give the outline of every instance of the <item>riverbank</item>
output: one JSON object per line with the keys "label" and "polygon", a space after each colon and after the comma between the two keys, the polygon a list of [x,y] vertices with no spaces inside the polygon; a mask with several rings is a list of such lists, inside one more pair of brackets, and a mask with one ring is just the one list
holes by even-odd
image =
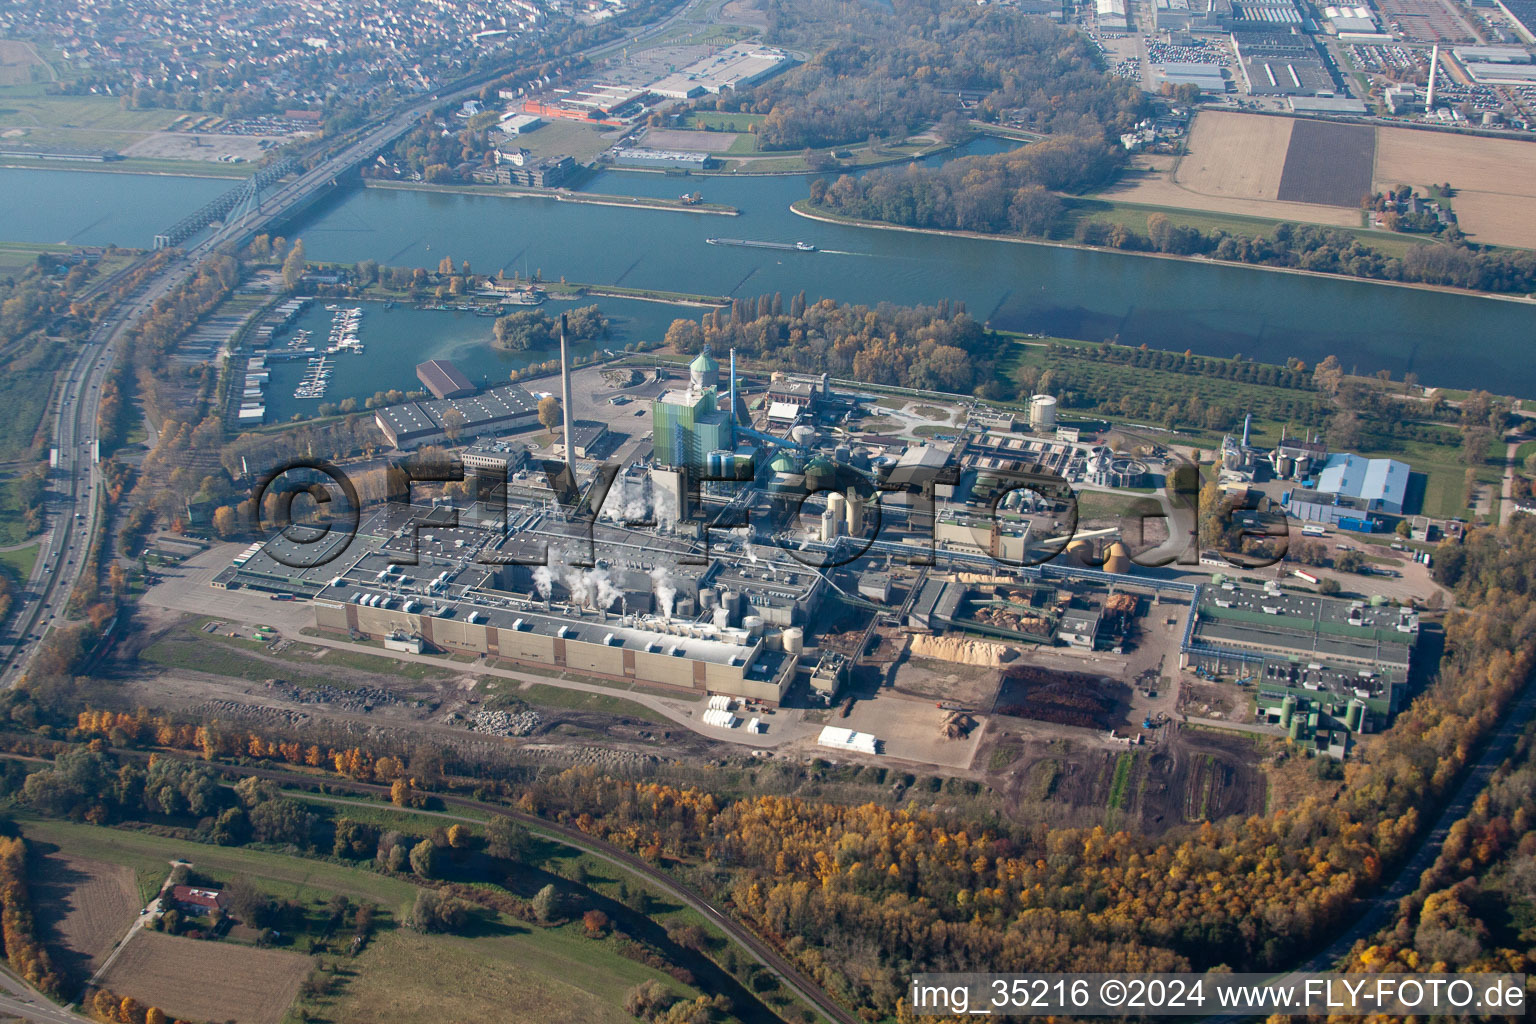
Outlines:
{"label": "riverbank", "polygon": [[1526,305],[1536,305],[1536,296],[1496,293],[1416,282],[1393,281],[1297,268],[1224,260],[1198,254],[1189,256],[1087,245],[1083,243],[1037,238],[1029,238],[952,229],[921,228],[832,214],[812,207],[808,198],[791,202],[789,209],[794,215],[822,223],[951,238],[988,241],[1099,253],[1117,254],[1241,269],[1257,270],[1338,281],[1346,281],[1506,301]]}
{"label": "riverbank", "polygon": [[569,297],[611,297],[666,304],[690,306],[702,308],[728,308],[731,302],[730,298],[650,289],[633,289],[617,286],[563,282],[556,284],[541,283],[538,285],[551,295],[561,295]]}
{"label": "riverbank", "polygon": [[[915,162],[952,151],[971,141],[967,139],[954,143],[909,147],[905,152],[894,152],[864,162],[858,158],[867,152],[867,146],[845,147],[846,151],[855,154],[851,162],[841,162],[830,168],[812,169],[802,153],[759,153],[751,155],[714,154],[724,165],[716,170],[692,170],[680,175],[666,170],[653,168],[619,167],[603,168],[607,171],[675,176],[681,178],[713,177],[722,178],[763,178],[805,176],[815,174],[833,175]],[[978,131],[976,135],[985,135],[1011,142],[1024,142],[1020,138],[999,133]],[[755,169],[754,165],[761,165],[772,169]],[[900,148],[904,143],[886,149]]]}
{"label": "riverbank", "polygon": [[196,161],[143,160],[129,158],[121,160],[97,162],[82,162],[35,159],[7,156],[0,159],[0,168],[126,174],[166,177],[242,180],[253,176],[259,168],[254,163],[230,164]]}
{"label": "riverbank", "polygon": [[541,189],[529,187],[492,185],[470,185],[369,180],[365,182],[365,188],[459,194],[511,198],[540,198],[576,204],[732,216],[740,215],[739,209],[728,205],[703,202],[691,204],[679,199],[671,200],[653,197],[645,198],[593,193],[582,193],[559,189]]}

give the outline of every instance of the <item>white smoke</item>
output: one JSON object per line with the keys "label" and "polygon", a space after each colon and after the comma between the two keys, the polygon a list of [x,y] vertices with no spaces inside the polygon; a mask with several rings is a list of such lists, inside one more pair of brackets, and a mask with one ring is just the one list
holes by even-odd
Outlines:
{"label": "white smoke", "polygon": [[623,521],[627,523],[642,523],[650,521],[649,480],[644,478],[638,483],[625,486],[625,499],[622,515]]}
{"label": "white smoke", "polygon": [[751,542],[747,541],[744,546],[744,552],[750,563],[754,564],[758,562],[758,557]]}
{"label": "white smoke", "polygon": [[576,570],[568,570],[563,578],[569,592],[568,602],[578,607],[591,607],[591,589],[587,577],[582,573]]}
{"label": "white smoke", "polygon": [[547,600],[551,597],[552,591],[553,575],[548,565],[541,565],[534,568],[532,575],[535,589],[541,599]]}
{"label": "white smoke", "polygon": [[668,571],[663,567],[657,567],[651,570],[650,574],[653,584],[653,588],[662,617],[666,620],[670,620],[675,606],[676,588],[672,585]]}
{"label": "white smoke", "polygon": [[600,568],[596,568],[588,571],[585,576],[590,588],[592,603],[598,608],[604,610],[611,608],[622,596],[618,588],[613,585],[607,570]]}
{"label": "white smoke", "polygon": [[611,608],[622,596],[620,590],[613,585],[606,569],[596,568],[583,572],[573,569],[567,572],[564,578],[570,592],[571,603],[580,607],[593,608],[604,610]]}
{"label": "white smoke", "polygon": [[670,492],[658,487],[654,494],[655,521],[662,526],[673,526],[677,522],[679,510]]}

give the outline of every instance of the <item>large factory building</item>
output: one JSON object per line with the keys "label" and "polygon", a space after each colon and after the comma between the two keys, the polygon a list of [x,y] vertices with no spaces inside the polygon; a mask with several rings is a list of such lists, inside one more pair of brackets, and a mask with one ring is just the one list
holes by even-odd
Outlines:
{"label": "large factory building", "polygon": [[[459,510],[441,506],[392,506],[366,517],[350,539],[338,532],[313,545],[279,536],[244,553],[211,581],[215,588],[248,588],[311,599],[316,627],[373,639],[402,650],[439,649],[621,681],[780,703],[794,678],[798,652],[785,650],[784,635],[813,620],[827,589],[820,575],[791,560],[764,558],[753,564],[718,558],[707,566],[690,567],[683,557],[693,543],[601,523],[584,526],[531,505],[478,503]],[[603,564],[582,566],[589,530]]]}
{"label": "large factory building", "polygon": [[312,600],[317,627],[376,638],[417,637],[439,649],[477,653],[514,662],[618,680],[630,680],[663,687],[727,695],[779,704],[793,676],[794,662],[768,650],[766,641],[743,630],[713,638],[693,624],[654,622],[641,629],[619,623],[619,617],[590,613],[549,614],[513,608],[477,607],[467,610],[461,606],[408,601],[398,607],[383,607],[374,600],[380,592],[352,591],[346,599],[323,597]]}

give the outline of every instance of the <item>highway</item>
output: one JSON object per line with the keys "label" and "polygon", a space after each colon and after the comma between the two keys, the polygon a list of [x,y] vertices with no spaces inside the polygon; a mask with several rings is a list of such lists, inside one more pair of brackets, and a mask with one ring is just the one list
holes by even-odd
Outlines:
{"label": "highway", "polygon": [[[102,480],[96,458],[101,387],[120,354],[129,329],[162,297],[188,279],[203,260],[225,246],[238,246],[272,224],[279,224],[412,128],[418,120],[435,109],[473,95],[502,72],[481,74],[406,106],[358,135],[314,168],[277,185],[251,207],[212,231],[126,298],[93,329],[76,358],[56,399],[53,435],[59,463],[49,474],[44,505],[49,522],[33,574],[15,597],[14,610],[0,636],[0,687],[11,688],[22,678],[48,631],[65,620],[69,596],[80,578],[89,546],[102,526],[98,501]],[[666,33],[692,6],[686,2],[660,21],[588,49],[581,55],[592,58]],[[103,290],[112,279],[98,283],[91,292]]]}
{"label": "highway", "polygon": [[97,1024],[91,1018],[74,1013],[55,1004],[16,977],[7,968],[0,971],[0,1015],[33,1022],[37,1024]]}

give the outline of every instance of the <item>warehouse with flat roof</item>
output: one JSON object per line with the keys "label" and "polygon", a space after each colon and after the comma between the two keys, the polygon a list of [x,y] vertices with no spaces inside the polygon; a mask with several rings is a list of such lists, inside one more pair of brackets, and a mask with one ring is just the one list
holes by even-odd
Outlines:
{"label": "warehouse with flat roof", "polygon": [[1279,705],[1285,697],[1298,695],[1339,705],[1340,716],[1349,701],[1359,701],[1374,722],[1384,722],[1405,704],[1414,650],[1419,638],[1419,617],[1413,609],[1372,602],[1342,600],[1285,591],[1272,582],[1264,585],[1228,581],[1200,587],[1186,626],[1180,654],[1180,668],[1209,675],[1230,675],[1242,682],[1257,684],[1260,710]]}
{"label": "warehouse with flat roof", "polygon": [[434,359],[416,365],[416,374],[421,383],[438,399],[448,399],[466,396],[474,393],[476,389],[464,374],[450,361]]}
{"label": "warehouse with flat roof", "polygon": [[399,449],[409,449],[428,444],[470,440],[492,434],[527,429],[537,423],[537,401],[522,387],[508,384],[466,397],[408,402],[375,410],[375,423],[393,446]]}
{"label": "warehouse with flat roof", "polygon": [[680,170],[704,170],[712,166],[713,161],[709,152],[697,151],[679,151],[637,147],[626,147],[614,151],[615,162],[620,166]]}
{"label": "warehouse with flat roof", "polygon": [[786,51],[744,43],[734,45],[690,65],[651,84],[648,91],[662,97],[672,99],[686,99],[707,93],[717,94],[725,90],[736,90],[753,86],[792,66],[795,62]]}

